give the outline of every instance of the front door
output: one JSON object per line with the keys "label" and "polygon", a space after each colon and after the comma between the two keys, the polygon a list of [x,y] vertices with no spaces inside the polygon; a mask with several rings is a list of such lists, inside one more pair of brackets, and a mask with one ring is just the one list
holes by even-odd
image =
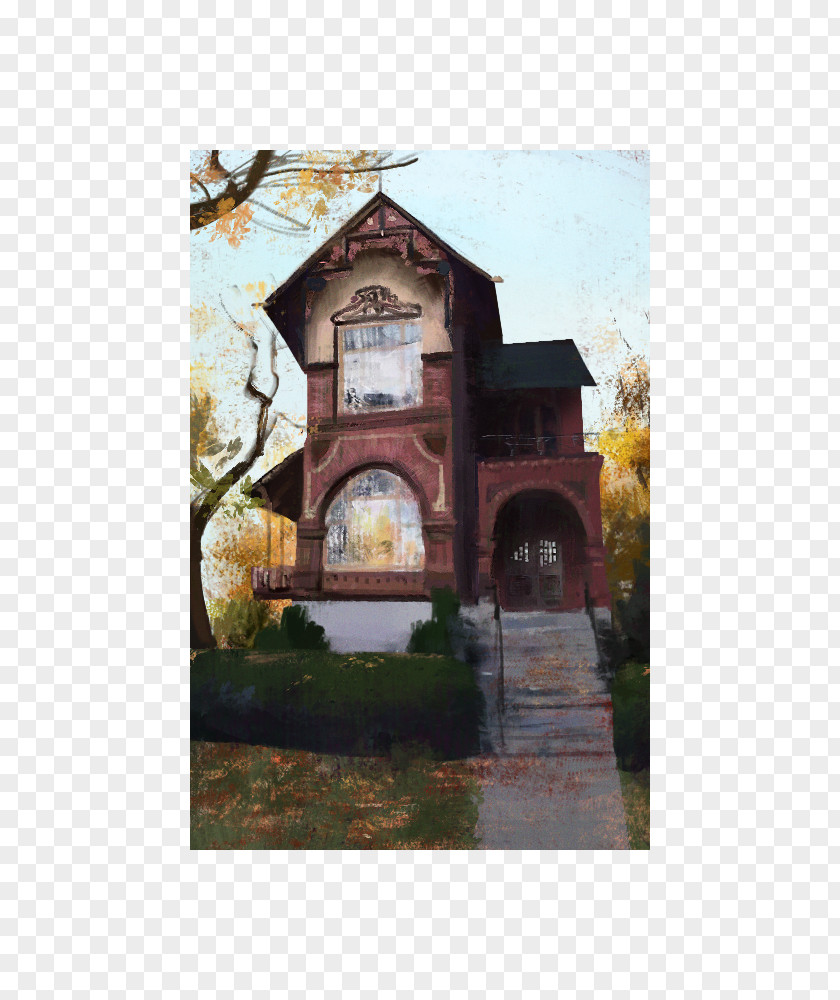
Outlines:
{"label": "front door", "polygon": [[528,503],[522,505],[508,524],[503,545],[504,557],[504,604],[505,608],[522,610],[551,608],[561,605],[563,594],[563,579],[560,528],[556,514],[544,504]]}

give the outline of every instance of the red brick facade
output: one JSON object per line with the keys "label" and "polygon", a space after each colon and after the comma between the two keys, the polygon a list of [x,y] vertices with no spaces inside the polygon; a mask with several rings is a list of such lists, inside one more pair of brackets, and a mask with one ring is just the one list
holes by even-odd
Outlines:
{"label": "red brick facade", "polygon": [[[304,445],[304,475],[303,508],[298,525],[298,545],[294,586],[311,598],[323,591],[340,591],[344,596],[351,588],[339,580],[346,571],[323,572],[322,557],[326,513],[334,496],[350,477],[366,469],[379,468],[393,472],[407,482],[415,496],[422,516],[425,554],[425,568],[419,588],[417,574],[411,574],[410,596],[428,593],[432,587],[456,586],[453,550],[455,515],[453,492],[451,378],[451,356],[423,357],[423,406],[406,411],[397,410],[384,413],[334,417],[330,411],[337,366],[308,371],[309,397],[320,408],[309,416],[310,431]],[[360,579],[365,591],[407,597],[406,589],[393,583],[394,573],[365,571]]]}
{"label": "red brick facade", "polygon": [[[428,596],[434,587],[451,586],[468,602],[505,590],[501,532],[520,496],[555,498],[558,523],[557,543],[562,548],[562,594],[551,607],[583,607],[586,595],[595,606],[610,606],[604,569],[599,489],[600,456],[583,451],[579,385],[518,390],[514,392],[484,392],[477,375],[486,345],[502,346],[494,282],[381,194],[268,299],[266,310],[307,375],[308,428],[302,459],[302,499],[297,516],[297,550],[294,568],[253,571],[257,596],[291,596],[300,600],[376,597],[395,599]],[[333,567],[326,562],[327,511],[347,480],[367,469],[383,469],[400,477],[411,488],[421,515],[424,557],[422,572]],[[364,294],[370,289],[376,310],[403,310],[422,325],[422,398],[420,405],[369,412],[344,412],[340,324],[349,312],[366,307]],[[272,502],[271,473],[255,487]],[[492,450],[495,441],[511,448],[508,456]],[[515,430],[504,421],[518,420]]]}

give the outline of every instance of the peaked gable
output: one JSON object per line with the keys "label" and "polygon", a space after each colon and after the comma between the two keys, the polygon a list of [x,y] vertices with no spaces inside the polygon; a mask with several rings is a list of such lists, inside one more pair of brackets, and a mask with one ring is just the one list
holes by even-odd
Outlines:
{"label": "peaked gable", "polygon": [[269,307],[300,278],[308,273],[323,270],[343,270],[356,254],[361,245],[395,246],[402,242],[398,237],[405,236],[413,256],[422,258],[425,254],[434,264],[441,260],[441,251],[464,264],[480,276],[491,282],[492,276],[471,262],[384,194],[378,192],[362,209],[332,235],[267,298],[263,308]]}
{"label": "peaked gable", "polygon": [[[325,338],[322,331],[316,338],[319,346],[309,357],[309,323],[312,310],[326,288],[335,280],[337,286],[359,270],[359,262],[379,257],[410,264],[415,277],[441,281],[441,314],[438,325],[451,345],[452,333],[455,272],[460,272],[461,308],[469,310],[472,303],[490,303],[478,306],[489,314],[484,323],[501,337],[493,278],[468,260],[384,194],[378,193],[269,295],[262,307],[301,367],[323,360]],[[401,319],[412,318],[403,311],[415,309],[422,296],[407,288],[390,266],[377,273],[366,268],[343,302],[330,301],[330,316],[335,315],[343,322],[357,309],[382,307],[386,316],[396,309]],[[438,337],[438,346],[429,345],[429,351],[448,349]],[[377,292],[372,302],[373,288],[383,288],[384,299]]]}

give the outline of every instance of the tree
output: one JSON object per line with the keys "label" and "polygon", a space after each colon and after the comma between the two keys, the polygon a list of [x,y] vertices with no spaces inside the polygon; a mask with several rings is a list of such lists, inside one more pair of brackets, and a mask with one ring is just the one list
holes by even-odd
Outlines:
{"label": "tree", "polygon": [[[215,149],[191,162],[190,183],[191,192],[190,227],[192,232],[215,225],[213,238],[225,238],[236,247],[250,230],[251,221],[272,232],[301,235],[327,218],[329,200],[354,190],[372,190],[377,174],[416,162],[417,157],[389,163],[392,153],[371,151],[301,152],[262,150],[252,153],[223,153]],[[215,642],[210,624],[202,581],[202,541],[207,524],[217,512],[240,522],[247,512],[263,506],[263,501],[251,496],[249,471],[264,452],[279,415],[271,409],[280,383],[274,366],[277,348],[274,329],[260,309],[257,313],[270,334],[261,352],[248,325],[254,325],[252,308],[245,323],[235,319],[222,301],[220,308],[249,341],[251,356],[244,392],[247,399],[257,402],[256,427],[250,445],[244,450],[240,436],[226,443],[219,439],[213,394],[197,392],[191,396],[191,482],[193,491],[190,504],[191,577],[191,646],[196,649],[213,647]],[[268,217],[268,221],[255,218],[255,209]],[[273,205],[254,196],[260,190]],[[196,311],[214,312],[204,303]],[[237,355],[241,347],[235,344],[232,352]]]}
{"label": "tree", "polygon": [[[210,524],[203,540],[204,559],[202,565],[206,602],[216,638],[220,640],[220,632],[215,619],[220,609],[232,600],[241,603],[254,602],[250,572],[254,566],[287,565],[294,563],[296,546],[296,524],[265,506],[244,512],[241,519],[233,520],[217,517]],[[300,446],[300,434],[296,423],[281,415],[273,432],[266,445],[264,456],[257,468],[261,470],[273,468]],[[267,602],[275,610],[281,607],[282,602]],[[258,472],[252,471],[251,476],[256,480]]]}
{"label": "tree", "polygon": [[[644,589],[645,566],[649,567],[650,479],[650,382],[648,365],[643,357],[636,355],[628,358],[604,384],[614,395],[605,419],[608,427],[599,434],[598,449],[606,457],[601,479],[601,500],[608,581],[617,607],[635,593]],[[633,605],[636,618],[642,602],[637,599]]]}
{"label": "tree", "polygon": [[[218,440],[212,418],[212,404],[208,397],[195,394],[191,397],[191,445],[195,449],[191,454],[191,484],[194,492],[190,502],[190,569],[191,649],[213,648],[215,643],[207,611],[201,576],[202,540],[207,525],[214,514],[222,508],[227,516],[233,518],[241,517],[246,510],[263,506],[264,501],[251,496],[249,472],[258,458],[264,453],[266,442],[276,423],[277,414],[269,412],[280,382],[275,370],[276,336],[273,330],[269,329],[268,374],[259,370],[260,353],[255,338],[240,322],[233,320],[247,336],[251,349],[251,362],[244,393],[259,403],[253,442],[226,472],[220,472],[224,464],[240,455],[243,445],[239,438],[225,444]],[[213,458],[214,470],[204,463],[204,458]],[[240,488],[237,494],[229,496],[231,489],[239,483]]]}
{"label": "tree", "polygon": [[[392,152],[340,150],[336,151],[290,151],[260,150],[252,154],[211,150],[190,172],[190,231],[217,224],[217,235],[226,237],[236,246],[249,229],[251,221],[273,232],[301,235],[309,230],[311,224],[327,215],[329,201],[338,195],[353,190],[372,190],[375,177],[383,171],[402,168],[417,161],[417,157],[390,163]],[[255,198],[257,191],[264,192],[273,206]],[[254,219],[254,207],[267,217],[265,221]],[[304,221],[295,217],[301,212],[309,216]]]}

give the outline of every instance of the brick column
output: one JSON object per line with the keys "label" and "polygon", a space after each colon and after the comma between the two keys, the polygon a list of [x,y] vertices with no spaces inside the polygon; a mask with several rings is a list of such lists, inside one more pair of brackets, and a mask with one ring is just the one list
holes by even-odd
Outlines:
{"label": "brick column", "polygon": [[583,549],[584,559],[584,579],[588,587],[590,600],[595,607],[611,608],[612,603],[605,570],[605,548],[599,540],[594,542],[588,539]]}
{"label": "brick column", "polygon": [[425,556],[425,572],[424,583],[426,589],[448,587],[457,591],[455,574],[453,545],[455,530],[455,521],[425,521],[423,525]]}
{"label": "brick column", "polygon": [[477,544],[478,576],[478,598],[492,596],[494,587],[492,562],[493,556],[493,549],[492,544],[488,546],[485,542],[481,541]]}
{"label": "brick column", "polygon": [[325,529],[314,524],[299,523],[297,531],[297,546],[296,563],[294,569],[294,589],[315,592],[320,592],[322,585],[322,563],[323,543],[326,533]]}

